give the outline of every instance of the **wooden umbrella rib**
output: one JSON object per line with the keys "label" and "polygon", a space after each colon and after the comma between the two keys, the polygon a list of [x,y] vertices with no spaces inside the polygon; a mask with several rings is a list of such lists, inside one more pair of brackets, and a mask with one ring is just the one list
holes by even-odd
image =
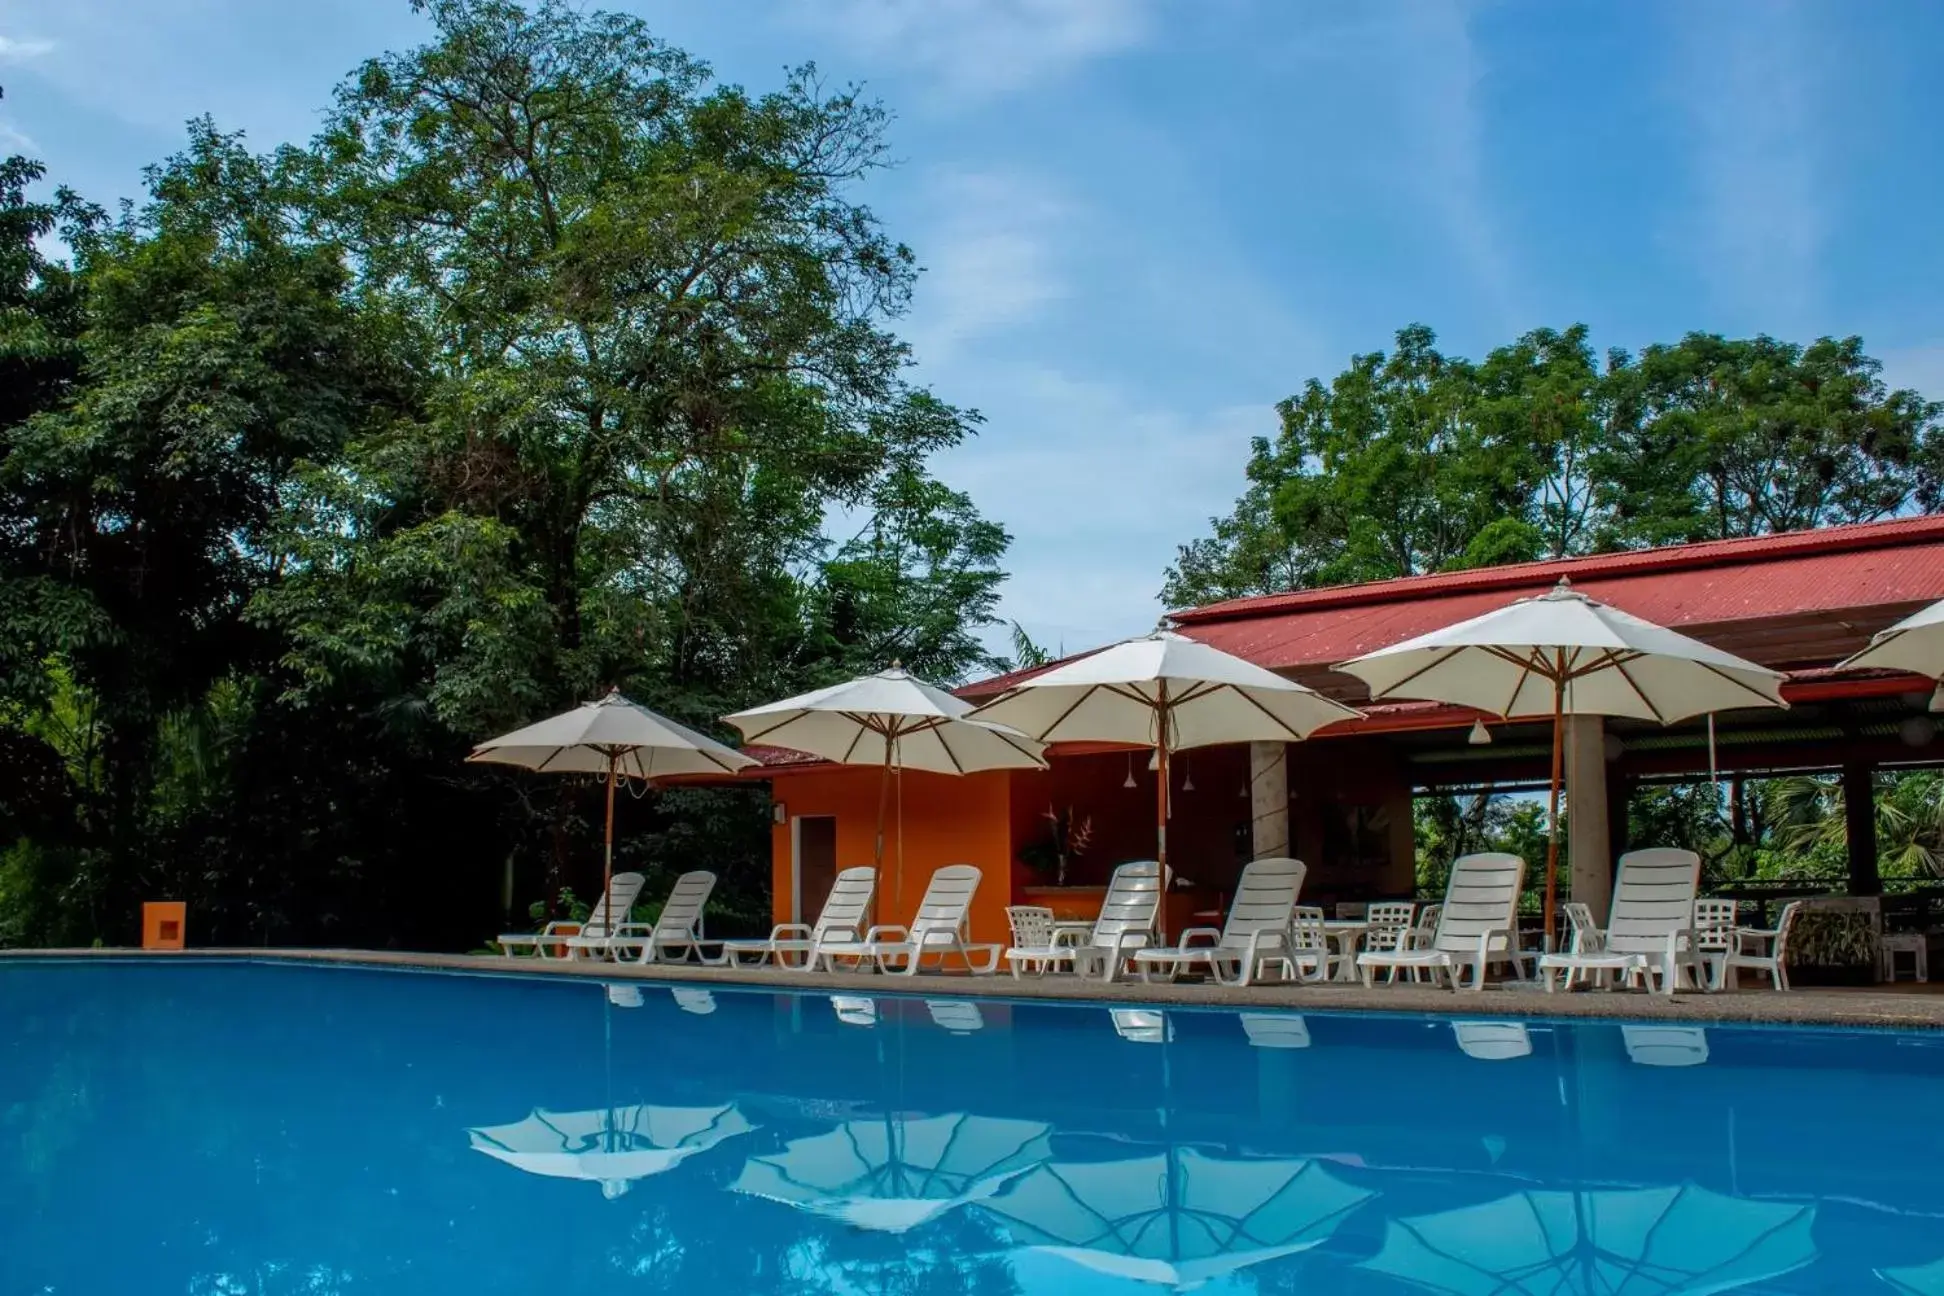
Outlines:
{"label": "wooden umbrella rib", "polygon": [[1624,660],[1616,656],[1612,662],[1612,667],[1627,683],[1641,702],[1649,711],[1657,722],[1665,726],[1668,722],[1660,710],[1647,695],[1627,667],[1629,660],[1637,660],[1637,657]]}
{"label": "wooden umbrella rib", "polygon": [[1777,701],[1743,681],[1737,679],[1723,670],[1709,663],[1695,659],[1687,659],[1693,661],[1704,669],[1757,698],[1762,705],[1775,706]]}
{"label": "wooden umbrella rib", "polygon": [[1094,685],[1088,687],[1073,703],[1057,716],[1053,722],[1041,728],[1039,732],[1033,735],[1039,741],[1044,742],[1051,741],[1050,736],[1082,705],[1093,696],[1100,686]]}
{"label": "wooden umbrella rib", "polygon": [[1372,692],[1373,699],[1381,699],[1389,696],[1429,672],[1439,667],[1464,650],[1464,646],[1456,646],[1447,650],[1439,657],[1391,684]]}
{"label": "wooden umbrella rib", "polygon": [[1259,700],[1247,691],[1238,688],[1234,690],[1237,695],[1283,729],[1284,732],[1291,735],[1293,741],[1303,741],[1305,736],[1280,717],[1261,704]]}

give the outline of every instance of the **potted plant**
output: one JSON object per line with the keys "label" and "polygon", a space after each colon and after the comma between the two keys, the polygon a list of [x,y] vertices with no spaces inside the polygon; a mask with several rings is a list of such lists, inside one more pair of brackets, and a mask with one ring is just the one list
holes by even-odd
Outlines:
{"label": "potted plant", "polygon": [[1879,913],[1872,898],[1816,897],[1803,901],[1789,934],[1787,954],[1791,981],[1807,985],[1868,985],[1877,982],[1879,962]]}

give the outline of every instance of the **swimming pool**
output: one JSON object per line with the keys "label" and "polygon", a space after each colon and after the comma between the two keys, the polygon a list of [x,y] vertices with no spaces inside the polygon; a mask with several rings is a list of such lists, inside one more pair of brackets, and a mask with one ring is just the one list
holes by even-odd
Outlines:
{"label": "swimming pool", "polygon": [[681,1292],[988,1296],[1156,1292],[1397,1293],[1944,1292],[1944,1034],[1172,1011],[912,998],[781,994],[308,966],[180,963],[0,964],[0,1293],[99,1294]]}

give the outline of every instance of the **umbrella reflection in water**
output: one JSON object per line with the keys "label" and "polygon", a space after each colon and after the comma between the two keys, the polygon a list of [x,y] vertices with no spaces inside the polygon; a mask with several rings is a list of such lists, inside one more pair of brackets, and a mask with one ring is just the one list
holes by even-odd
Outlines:
{"label": "umbrella reflection in water", "polygon": [[531,1174],[599,1182],[604,1196],[615,1199],[628,1191],[633,1181],[667,1172],[691,1156],[754,1128],[733,1104],[719,1107],[672,1107],[643,1105],[570,1112],[533,1111],[526,1119],[509,1124],[468,1130],[472,1148]]}
{"label": "umbrella reflection in water", "polygon": [[1388,1221],[1382,1248],[1362,1266],[1448,1296],[1697,1296],[1768,1281],[1811,1264],[1818,1255],[1812,1236],[1814,1207],[1731,1197],[1691,1186],[1575,1192],[1531,1191],[1433,1215]]}
{"label": "umbrella reflection in water", "polygon": [[1116,1161],[1047,1163],[1017,1181],[1007,1192],[982,1206],[999,1220],[1016,1243],[1057,1255],[1100,1273],[1187,1289],[1262,1262],[1307,1250],[1326,1240],[1340,1223],[1375,1194],[1333,1177],[1320,1163],[1306,1159],[1233,1159],[1208,1155],[1188,1146],[1150,1156]]}
{"label": "umbrella reflection in water", "polygon": [[862,1228],[885,1232],[903,1232],[930,1221],[967,1202],[984,1200],[1050,1157],[1049,1127],[1042,1123],[956,1113],[915,1119],[895,1117],[847,1122],[828,1133],[791,1141],[782,1153],[749,1159],[732,1189]]}

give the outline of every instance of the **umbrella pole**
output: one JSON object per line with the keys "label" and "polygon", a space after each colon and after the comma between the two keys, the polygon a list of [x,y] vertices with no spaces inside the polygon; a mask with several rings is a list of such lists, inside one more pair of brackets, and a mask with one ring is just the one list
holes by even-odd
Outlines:
{"label": "umbrella pole", "polygon": [[[878,915],[877,896],[882,893],[882,874],[884,850],[884,829],[888,796],[893,768],[892,740],[887,735],[885,760],[882,769],[876,823],[874,851],[874,866],[878,879],[878,885],[873,889],[872,908],[874,926]],[[901,878],[897,881],[901,887]]]}
{"label": "umbrella pole", "polygon": [[1556,869],[1558,854],[1559,801],[1563,772],[1563,706],[1564,680],[1563,675],[1555,677],[1555,704],[1552,760],[1549,799],[1549,833],[1544,894],[1543,927],[1545,952],[1551,952],[1553,948],[1556,886]]}
{"label": "umbrella pole", "polygon": [[614,935],[616,925],[614,916],[611,912],[611,894],[613,854],[615,790],[618,753],[610,753],[606,792],[604,881],[602,911],[605,916],[606,928],[602,934],[610,937]]}
{"label": "umbrella pole", "polygon": [[1170,770],[1167,726],[1168,720],[1166,680],[1159,681],[1160,705],[1156,712],[1157,750],[1157,849],[1159,872],[1160,901],[1157,912],[1159,941],[1165,945],[1169,936],[1166,906],[1171,879],[1168,865],[1167,842],[1167,825],[1169,814]]}

